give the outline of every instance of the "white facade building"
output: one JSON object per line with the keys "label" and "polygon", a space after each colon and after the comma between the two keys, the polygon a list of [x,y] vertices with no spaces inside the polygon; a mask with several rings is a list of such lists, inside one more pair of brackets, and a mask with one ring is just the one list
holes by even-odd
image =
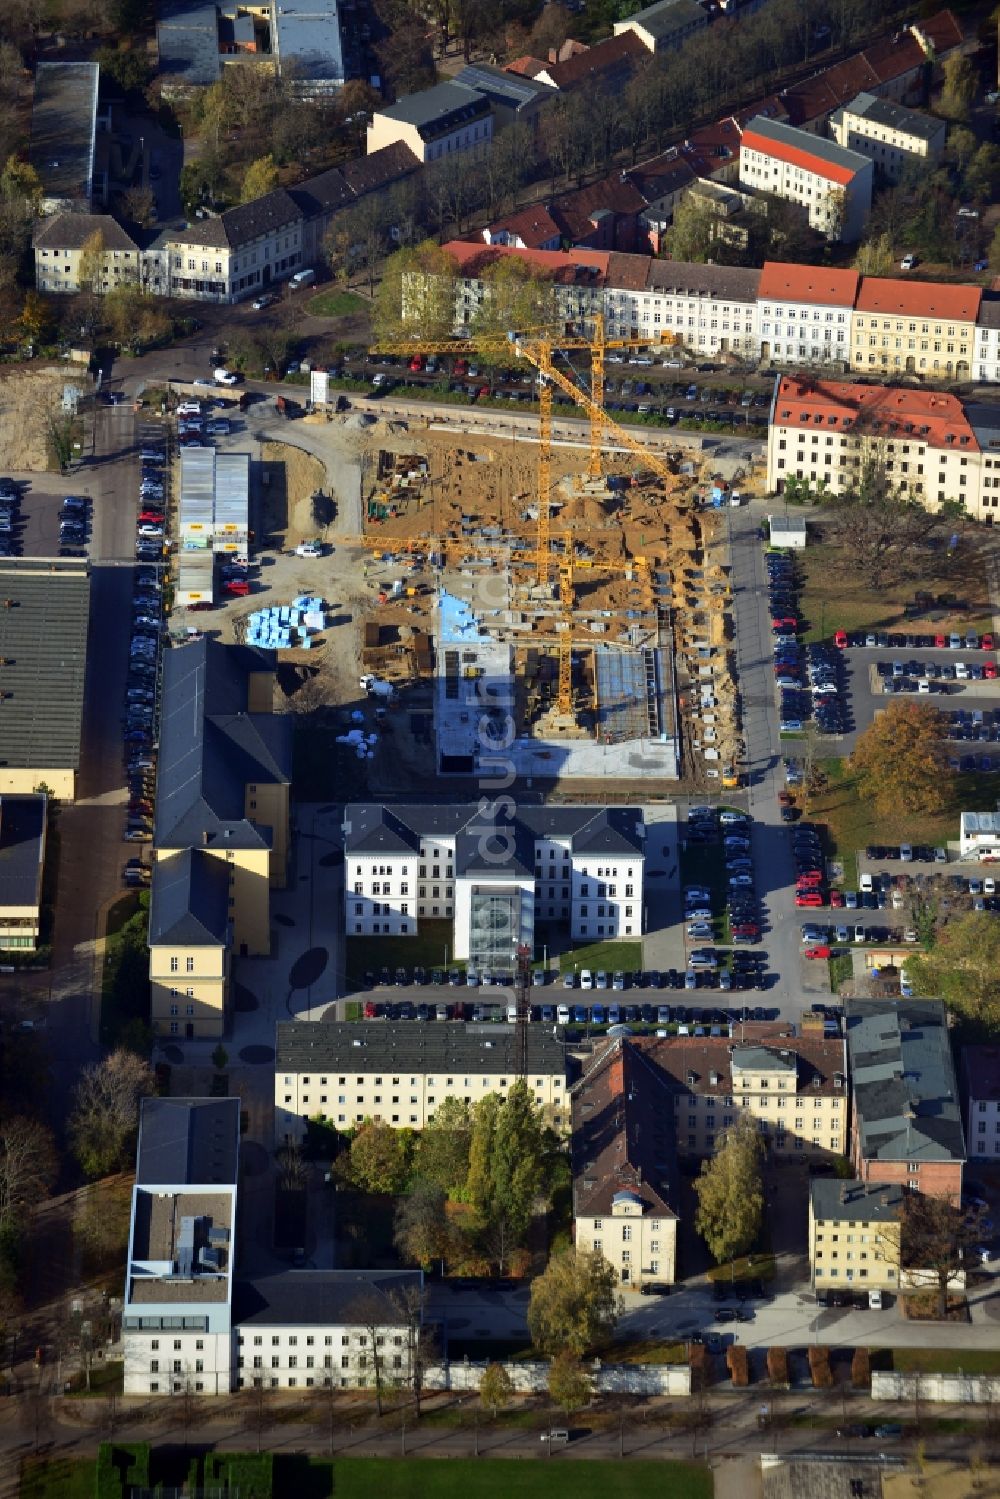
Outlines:
{"label": "white facade building", "polygon": [[961,1069],[966,1112],[965,1118],[967,1153],[968,1160],[1000,1160],[1000,1047],[986,1044],[967,1046],[962,1051]]}
{"label": "white facade building", "polygon": [[228,1393],[232,1379],[232,1300],[240,1122],[240,1100],[146,1098],[141,1112],[122,1319],[125,1394]]}
{"label": "white facade building", "polygon": [[759,347],[757,320],[759,270],[686,263],[613,253],[609,258],[604,314],[609,337],[648,337],[650,343],[672,342],[701,357],[729,352],[755,358]]}
{"label": "white facade building", "polygon": [[739,178],[741,185],[799,205],[806,210],[810,226],[831,240],[851,242],[861,238],[870,213],[874,164],[867,157],[780,122],[757,116],[747,124],[740,143]]}
{"label": "white facade building", "polygon": [[376,804],[354,804],[345,811],[345,930],[348,935],[415,935],[422,917],[453,922],[452,955],[493,971],[513,972],[519,946],[533,947],[536,922],[568,923],[573,940],[587,941],[638,936],[642,930],[644,860],[642,815],[629,809],[574,807],[521,808],[511,821],[485,821],[476,808],[409,805],[391,808]]}
{"label": "white facade building", "polygon": [[839,145],[869,157],[883,180],[895,184],[908,166],[925,164],[932,167],[944,150],[947,126],[944,121],[863,92],[831,116],[830,127],[833,138]]}
{"label": "white facade building", "polygon": [[979,306],[976,327],[974,333],[973,378],[981,382],[1000,383],[1000,297],[985,292]]}
{"label": "white facade building", "polygon": [[985,863],[1000,860],[1000,812],[962,812],[960,822],[960,841],[959,852],[962,859],[977,858]]}
{"label": "white facade building", "polygon": [[757,307],[760,357],[783,365],[849,363],[851,351],[851,317],[860,279],[856,271],[807,266],[780,262],[766,262],[759,278]]}

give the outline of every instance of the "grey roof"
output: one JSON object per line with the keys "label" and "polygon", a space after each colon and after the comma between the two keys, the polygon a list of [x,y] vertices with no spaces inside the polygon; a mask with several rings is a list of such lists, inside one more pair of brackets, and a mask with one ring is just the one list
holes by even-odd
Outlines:
{"label": "grey roof", "polygon": [[971,427],[981,447],[986,451],[995,450],[1000,446],[1000,405],[972,401],[963,403],[965,416]]}
{"label": "grey roof", "polygon": [[731,1052],[731,1064],[733,1068],[745,1071],[762,1071],[796,1073],[798,1061],[797,1053],[792,1050],[783,1050],[762,1045],[735,1045]]}
{"label": "grey roof", "polygon": [[274,44],[282,70],[290,62],[293,66],[292,77],[295,82],[343,82],[345,75],[338,0],[281,0],[275,7],[275,27]]}
{"label": "grey roof", "polygon": [[431,140],[442,134],[450,133],[462,124],[483,118],[490,113],[489,100],[475,90],[454,82],[443,82],[425,90],[406,96],[395,104],[379,110],[379,116],[412,125],[416,128],[422,140]]}
{"label": "grey roof", "polygon": [[654,4],[626,17],[621,24],[630,26],[634,23],[640,25],[655,39],[666,38],[679,29],[688,27],[693,23],[708,25],[708,15],[695,0],[658,0]]}
{"label": "grey roof", "polygon": [[[405,804],[393,807],[376,804],[351,804],[345,808],[345,821],[349,829],[345,837],[346,853],[404,852],[418,849],[421,835],[456,838],[456,870],[460,873],[479,868],[480,844],[489,833],[477,804]],[[518,807],[512,823],[500,819],[495,825],[498,835],[513,837],[511,860],[533,871],[533,839],[570,838],[574,853],[639,855],[642,851],[641,812],[632,808],[542,805]],[[488,867],[495,871],[510,865],[490,859]]]}
{"label": "grey roof", "polygon": [[875,1184],[854,1180],[844,1181],[831,1178],[818,1178],[811,1182],[810,1195],[814,1215],[817,1220],[845,1222],[899,1221],[905,1192],[902,1184]]}
{"label": "grey roof", "polygon": [[149,945],[217,946],[226,943],[229,932],[229,871],[225,861],[203,851],[185,849],[157,859],[152,868],[149,919]]}
{"label": "grey roof", "polygon": [[519,875],[534,878],[534,837],[520,820],[516,820],[493,831],[480,829],[481,819],[476,819],[473,825],[457,834],[455,849],[455,869],[464,875],[477,874],[486,880]]}
{"label": "grey roof", "polygon": [[42,794],[4,794],[0,799],[0,908],[39,906],[41,898],[41,885],[45,843],[47,798]]}
{"label": "grey roof", "polygon": [[1000,295],[984,290],[981,300],[977,320],[977,325],[988,328],[1000,328]]}
{"label": "grey roof", "polygon": [[929,140],[944,128],[944,123],[925,114],[875,96],[866,92],[861,92],[849,103],[843,106],[844,112],[859,116],[881,125]]}
{"label": "grey roof", "polygon": [[402,142],[394,142],[368,155],[344,163],[341,168],[345,180],[356,196],[360,197],[370,192],[377,191],[410,175],[421,166],[421,162],[409,146]]}
{"label": "grey roof", "polygon": [[202,0],[159,0],[157,26],[158,71],[168,90],[171,85],[195,86],[212,84],[219,78],[221,71],[218,28],[218,13],[214,3],[206,3]]}
{"label": "grey roof", "polygon": [[474,89],[487,98],[496,106],[518,111],[544,98],[555,97],[558,91],[548,84],[483,63],[465,65],[455,77],[455,82]]}
{"label": "grey roof", "polygon": [[137,251],[140,246],[113,216],[65,211],[42,219],[37,223],[33,238],[34,248],[80,249],[94,233],[100,232],[106,250]]}
{"label": "grey roof", "polygon": [[234,1286],[233,1319],[235,1326],[350,1326],[371,1325],[374,1313],[380,1326],[405,1325],[410,1321],[410,1301],[423,1288],[420,1270],[317,1270],[301,1269],[237,1281]]}
{"label": "grey roof", "polygon": [[0,570],[0,767],[77,769],[79,765],[81,726],[86,663],[90,592],[89,566],[84,560],[4,559]]}
{"label": "grey roof", "polygon": [[846,1000],[845,1013],[855,1117],[863,1157],[873,1160],[960,1161],[966,1157],[961,1115],[944,1005],[934,998],[890,1003],[874,1000]]}
{"label": "grey roof", "polygon": [[156,1097],[143,1099],[140,1117],[136,1172],[136,1185],[181,1187],[186,1186],[232,1185],[237,1183],[240,1122],[240,1100],[236,1098],[217,1099]]}
{"label": "grey roof", "polygon": [[726,298],[739,302],[756,302],[762,270],[736,267],[661,260],[653,258],[649,261],[646,290],[674,296]]}
{"label": "grey roof", "polygon": [[77,199],[89,206],[93,179],[99,73],[98,64],[85,62],[57,63],[42,62],[36,68],[29,159],[41,182],[43,198]]}
{"label": "grey roof", "polygon": [[289,195],[301,210],[307,220],[331,213],[354,202],[355,196],[339,167],[335,167],[288,189]]}
{"label": "grey roof", "polygon": [[[460,1023],[368,1022],[364,1023],[338,1022],[282,1022],[277,1024],[275,1070],[289,1072],[323,1069],[358,1074],[384,1069],[447,1074],[469,1072],[515,1076],[515,1026],[498,1023]],[[527,1074],[566,1075],[566,1054],[562,1040],[549,1027],[538,1024],[527,1027]]]}
{"label": "grey roof", "polygon": [[274,654],[202,639],[167,652],[164,658],[155,830],[156,847],[171,849],[223,844],[234,848],[269,847],[269,830],[252,824],[245,816],[245,787],[251,783],[283,783],[291,780],[291,725],[286,714],[248,713],[248,673],[274,671]]}
{"label": "grey roof", "polygon": [[180,243],[227,246],[235,249],[303,219],[303,212],[289,191],[279,188],[246,204],[242,204],[226,210],[216,217],[196,222],[172,237]]}
{"label": "grey roof", "polygon": [[806,131],[758,114],[747,121],[744,128],[776,144],[793,148],[828,164],[846,169],[854,173],[871,170],[871,158]]}

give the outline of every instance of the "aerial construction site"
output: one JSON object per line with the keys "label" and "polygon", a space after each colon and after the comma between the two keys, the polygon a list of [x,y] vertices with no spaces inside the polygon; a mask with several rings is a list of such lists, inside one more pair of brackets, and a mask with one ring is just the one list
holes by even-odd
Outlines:
{"label": "aerial construction site", "polygon": [[700,454],[647,449],[640,438],[615,426],[585,390],[580,400],[591,420],[589,445],[552,440],[551,384],[569,385],[562,372],[547,372],[543,350],[540,416],[534,441],[485,418],[475,433],[436,429],[436,422],[370,444],[362,463],[363,544],[373,604],[362,624],[362,662],[369,691],[406,704],[406,688],[431,688],[435,775],[482,776],[500,786],[510,777],[628,782],[685,779],[735,784],[742,750],[731,658],[728,570],[715,560],[717,517],[700,504],[706,489]]}

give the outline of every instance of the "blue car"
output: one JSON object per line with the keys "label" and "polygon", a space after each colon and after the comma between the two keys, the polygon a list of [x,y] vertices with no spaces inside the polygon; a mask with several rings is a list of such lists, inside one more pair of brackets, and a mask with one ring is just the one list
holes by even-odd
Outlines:
{"label": "blue car", "polygon": [[603,1025],[605,1022],[605,1014],[604,1005],[597,1004],[592,1007],[591,1016],[592,1022],[597,1025]]}
{"label": "blue car", "polygon": [[581,1024],[586,1024],[588,1017],[586,1007],[578,1004],[573,1007],[573,1017],[574,1023]]}

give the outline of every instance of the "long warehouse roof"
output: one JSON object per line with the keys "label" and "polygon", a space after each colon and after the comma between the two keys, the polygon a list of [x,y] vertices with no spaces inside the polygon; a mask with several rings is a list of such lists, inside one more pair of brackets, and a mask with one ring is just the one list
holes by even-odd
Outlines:
{"label": "long warehouse roof", "polygon": [[78,769],[87,650],[90,584],[88,563],[75,559],[9,559],[0,564],[0,767]]}

